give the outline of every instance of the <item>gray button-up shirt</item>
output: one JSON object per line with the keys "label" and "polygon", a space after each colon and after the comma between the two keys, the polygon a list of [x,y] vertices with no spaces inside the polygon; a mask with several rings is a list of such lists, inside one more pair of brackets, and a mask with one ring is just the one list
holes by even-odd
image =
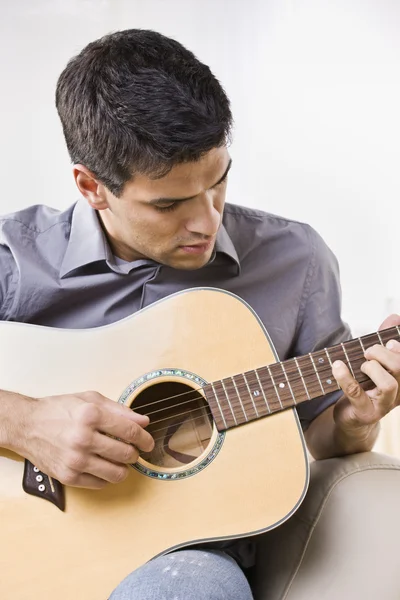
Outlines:
{"label": "gray button-up shirt", "polygon": [[[209,263],[199,270],[184,271],[161,265],[151,260],[137,260],[129,263],[113,256],[96,214],[82,199],[63,213],[40,205],[0,218],[0,319],[67,328],[90,328],[117,321],[170,294],[187,288],[208,286],[221,288],[239,295],[255,310],[268,331],[281,360],[313,351],[349,339],[349,330],[340,317],[340,286],[336,259],[318,234],[309,226],[259,211],[227,204],[214,253]],[[240,540],[216,544],[234,557],[244,568],[254,562],[254,545],[252,541]],[[297,408],[303,427],[337,399],[338,392],[300,404]]]}
{"label": "gray button-up shirt", "polygon": [[[318,234],[310,226],[256,210],[227,204],[224,211],[223,225],[219,230],[215,251],[209,263],[201,269],[191,271],[179,270],[145,259],[126,262],[114,257],[99,222],[97,214],[83,199],[63,212],[40,205],[0,218],[0,319],[66,328],[90,328],[115,322],[168,295],[187,288],[210,286],[230,291],[244,299],[256,312],[267,329],[281,360],[330,346],[349,338],[349,332],[340,315],[340,286],[336,259]],[[337,399],[337,393],[300,404],[298,410],[303,427]]]}

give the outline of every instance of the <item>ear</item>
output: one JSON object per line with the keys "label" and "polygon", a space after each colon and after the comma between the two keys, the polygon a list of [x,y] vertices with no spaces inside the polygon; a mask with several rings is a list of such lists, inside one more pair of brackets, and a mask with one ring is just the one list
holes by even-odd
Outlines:
{"label": "ear", "polygon": [[99,182],[98,181],[93,173],[83,165],[79,164],[75,164],[73,167],[73,175],[78,188],[83,197],[87,200],[91,207],[97,210],[103,210],[108,208],[108,204],[104,185]]}

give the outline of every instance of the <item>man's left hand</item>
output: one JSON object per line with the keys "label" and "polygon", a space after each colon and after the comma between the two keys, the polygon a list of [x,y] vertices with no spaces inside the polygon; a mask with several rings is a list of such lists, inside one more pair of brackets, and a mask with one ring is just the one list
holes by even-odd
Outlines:
{"label": "man's left hand", "polygon": [[[391,339],[385,346],[375,345],[367,349],[365,353],[366,362],[362,364],[361,369],[374,383],[376,387],[368,391],[364,391],[358,382],[354,379],[345,363],[337,360],[333,365],[332,372],[344,393],[334,407],[333,416],[337,427],[345,434],[351,434],[357,437],[367,437],[381,419],[394,408],[400,405],[400,342]],[[391,315],[382,323],[379,330],[400,325],[400,315]]]}

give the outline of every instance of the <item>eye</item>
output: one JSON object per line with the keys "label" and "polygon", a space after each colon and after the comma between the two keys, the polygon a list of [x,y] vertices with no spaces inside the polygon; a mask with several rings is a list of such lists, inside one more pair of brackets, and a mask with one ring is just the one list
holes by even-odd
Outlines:
{"label": "eye", "polygon": [[166,212],[174,210],[178,207],[178,203],[175,202],[166,206],[161,206],[155,205],[155,209],[160,212]]}
{"label": "eye", "polygon": [[226,174],[226,176],[218,183],[217,183],[215,187],[217,187],[222,185],[226,183],[228,178],[228,174]]}

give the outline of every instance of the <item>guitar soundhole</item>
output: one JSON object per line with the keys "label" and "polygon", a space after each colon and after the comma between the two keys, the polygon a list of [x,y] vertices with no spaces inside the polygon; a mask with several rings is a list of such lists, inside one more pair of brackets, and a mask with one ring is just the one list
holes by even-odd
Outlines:
{"label": "guitar soundhole", "polygon": [[203,454],[210,442],[213,430],[213,423],[209,407],[202,395],[183,383],[172,381],[166,381],[155,383],[138,394],[130,408],[139,413],[149,415],[150,423],[147,429],[155,441],[155,446],[152,452],[140,454],[143,459],[156,466],[166,468],[176,468],[190,464]]}

